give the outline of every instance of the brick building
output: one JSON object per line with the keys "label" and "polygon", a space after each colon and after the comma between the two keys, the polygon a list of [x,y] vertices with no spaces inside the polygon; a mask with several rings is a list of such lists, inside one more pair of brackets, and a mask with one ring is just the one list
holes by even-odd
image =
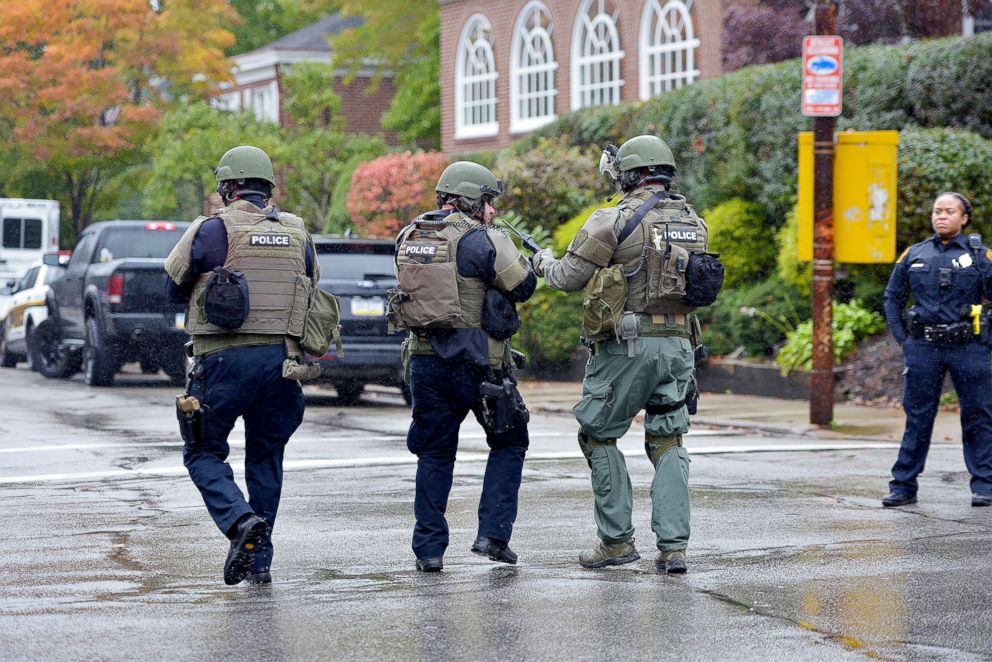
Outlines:
{"label": "brick building", "polygon": [[443,151],[454,154],[505,147],[518,137],[572,110],[651,98],[697,80],[721,74],[721,20],[724,0],[441,0],[441,138]]}
{"label": "brick building", "polygon": [[[331,15],[258,49],[234,57],[233,84],[226,86],[214,101],[215,106],[229,110],[251,109],[258,118],[285,125],[289,119],[284,107],[283,79],[294,64],[303,62],[330,63],[332,54],[326,38],[343,30],[361,25],[361,18],[342,18],[336,15]],[[355,133],[376,134],[383,133],[379,119],[388,108],[394,94],[394,88],[388,75],[382,80],[377,91],[371,94],[366,93],[373,71],[359,71],[351,85],[344,85],[344,71],[336,76],[334,88],[341,98],[341,113],[345,120],[346,131]],[[385,132],[386,141],[397,143],[397,136],[392,132]]]}

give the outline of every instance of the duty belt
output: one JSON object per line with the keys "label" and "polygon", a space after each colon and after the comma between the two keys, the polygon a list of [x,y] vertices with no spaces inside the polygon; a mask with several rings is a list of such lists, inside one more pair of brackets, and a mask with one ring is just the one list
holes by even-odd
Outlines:
{"label": "duty belt", "polygon": [[598,342],[618,340],[627,343],[628,355],[632,357],[635,353],[636,339],[641,336],[648,337],[683,337],[693,342],[699,337],[698,320],[695,316],[680,313],[660,314],[641,314],[627,311],[623,313],[619,329],[616,334],[606,334],[590,338],[581,338],[582,343],[590,347]]}
{"label": "duty belt", "polygon": [[948,324],[926,325],[918,325],[912,331],[911,335],[916,338],[920,338],[937,345],[960,345],[977,340],[972,322],[962,321]]}

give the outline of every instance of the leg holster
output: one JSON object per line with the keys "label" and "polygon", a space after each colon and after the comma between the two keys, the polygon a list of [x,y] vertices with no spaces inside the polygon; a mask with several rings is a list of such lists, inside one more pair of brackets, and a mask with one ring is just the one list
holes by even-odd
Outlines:
{"label": "leg holster", "polygon": [[645,451],[655,468],[668,451],[682,446],[682,436],[678,435],[663,437],[659,437],[646,435],[645,447]]}
{"label": "leg holster", "polygon": [[580,429],[578,433],[578,443],[587,462],[591,469],[591,460],[593,449],[599,446],[616,446],[617,439],[598,440],[591,438],[584,430]]}

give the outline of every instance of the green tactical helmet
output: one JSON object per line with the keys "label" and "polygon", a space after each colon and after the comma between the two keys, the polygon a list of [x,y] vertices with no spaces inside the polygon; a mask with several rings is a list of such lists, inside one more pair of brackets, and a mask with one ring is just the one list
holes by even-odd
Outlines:
{"label": "green tactical helmet", "polygon": [[473,200],[478,200],[484,195],[495,197],[503,192],[502,181],[494,176],[491,171],[479,164],[468,161],[458,161],[448,166],[441,175],[435,189],[436,192],[455,195]]}
{"label": "green tactical helmet", "polygon": [[230,180],[253,179],[260,179],[268,182],[274,186],[276,185],[272,163],[268,155],[262,150],[256,147],[243,145],[228,150],[221,158],[214,172],[217,182]]}
{"label": "green tactical helmet", "polygon": [[673,153],[666,143],[656,136],[648,135],[642,135],[627,140],[618,150],[616,157],[620,172],[625,172],[637,168],[661,165],[665,165],[675,168],[675,162]]}

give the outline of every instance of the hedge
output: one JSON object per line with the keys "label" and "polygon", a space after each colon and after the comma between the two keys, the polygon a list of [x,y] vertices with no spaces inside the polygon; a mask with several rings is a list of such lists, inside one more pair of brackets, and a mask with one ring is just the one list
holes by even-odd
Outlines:
{"label": "hedge", "polygon": [[[698,208],[710,208],[734,196],[762,204],[777,228],[792,206],[796,183],[796,132],[811,129],[811,121],[799,113],[800,60],[748,68],[691,85],[642,103],[570,113],[514,144],[514,152],[523,153],[549,138],[566,140],[571,145],[600,147],[642,133],[655,133],[665,139],[675,152],[679,169],[675,190],[685,194]],[[900,129],[906,126],[947,126],[967,129],[992,138],[992,32],[976,36],[916,42],[905,46],[873,46],[845,49],[845,103],[843,116],[838,119],[838,130]]]}

